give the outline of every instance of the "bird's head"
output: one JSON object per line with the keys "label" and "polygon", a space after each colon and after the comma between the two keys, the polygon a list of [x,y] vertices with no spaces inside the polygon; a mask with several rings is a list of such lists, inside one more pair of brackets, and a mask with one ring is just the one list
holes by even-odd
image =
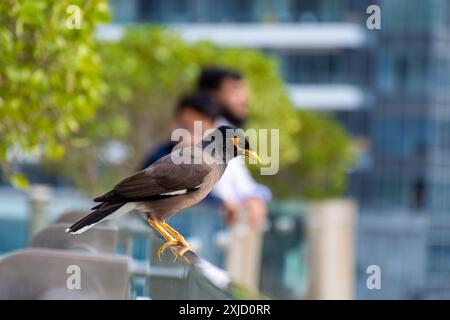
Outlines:
{"label": "bird's head", "polygon": [[241,130],[233,128],[229,126],[222,126],[217,129],[221,134],[223,141],[224,154],[228,155],[229,157],[233,158],[240,155],[244,155],[249,158],[253,158],[260,164],[262,163],[261,159],[255,151],[251,148],[249,143]]}

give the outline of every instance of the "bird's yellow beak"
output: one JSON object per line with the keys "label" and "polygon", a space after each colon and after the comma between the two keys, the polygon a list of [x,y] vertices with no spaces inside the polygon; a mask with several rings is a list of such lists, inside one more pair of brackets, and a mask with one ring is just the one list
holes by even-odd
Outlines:
{"label": "bird's yellow beak", "polygon": [[259,156],[255,151],[251,150],[244,150],[244,155],[250,158],[252,158],[256,160],[258,164],[262,164],[262,162]]}
{"label": "bird's yellow beak", "polygon": [[234,145],[237,149],[242,151],[244,155],[248,157],[248,158],[252,158],[256,160],[258,164],[262,164],[262,162],[260,158],[257,153],[253,150],[249,149],[243,149],[243,148],[239,146],[239,139],[238,137],[234,137],[233,140]]}

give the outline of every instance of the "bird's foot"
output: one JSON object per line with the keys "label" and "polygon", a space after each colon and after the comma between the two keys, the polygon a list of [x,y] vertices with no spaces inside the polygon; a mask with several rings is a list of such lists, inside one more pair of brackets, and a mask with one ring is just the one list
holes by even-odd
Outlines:
{"label": "bird's foot", "polygon": [[184,241],[184,242],[177,246],[171,247],[171,250],[175,257],[174,260],[174,262],[176,262],[178,258],[183,256],[186,252],[192,249],[191,245]]}
{"label": "bird's foot", "polygon": [[179,245],[179,242],[175,240],[171,241],[168,241],[163,244],[158,250],[157,252],[157,256],[159,260],[160,262],[161,260],[161,256],[163,253],[168,247],[175,246]]}
{"label": "bird's foot", "polygon": [[179,258],[177,257],[182,257],[187,251],[191,249],[191,246],[185,241],[181,242],[176,240],[172,241],[168,241],[163,244],[158,250],[157,255],[158,258],[161,262],[161,256],[166,249],[170,247],[172,252],[175,256],[174,262]]}

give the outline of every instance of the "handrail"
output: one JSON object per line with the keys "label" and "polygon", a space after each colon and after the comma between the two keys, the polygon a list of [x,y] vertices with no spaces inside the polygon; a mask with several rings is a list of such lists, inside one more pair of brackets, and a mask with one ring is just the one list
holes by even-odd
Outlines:
{"label": "handrail", "polygon": [[[188,250],[183,254],[183,259],[194,273],[205,280],[212,285],[223,294],[232,299],[268,299],[268,298],[256,292],[254,292],[234,282],[228,274],[228,273],[199,256],[193,250]],[[178,246],[174,246],[170,249],[176,254],[180,254],[184,247]]]}
{"label": "handrail", "polygon": [[[184,262],[184,268],[179,268],[176,264],[172,267],[169,265],[161,265],[147,261],[141,261],[131,260],[130,265],[130,272],[132,276],[140,276],[150,280],[150,282],[156,278],[169,278],[175,280],[186,280],[190,286],[194,285],[199,287],[200,291],[208,291],[208,296],[216,297],[221,299],[225,298],[234,299],[265,299],[266,297],[256,292],[250,290],[232,280],[227,272],[200,256],[194,250],[187,250],[182,256],[180,260]],[[122,236],[129,237],[133,235],[140,235],[147,238],[152,232],[147,228],[143,219],[138,218],[133,222],[128,223],[119,228],[119,232]],[[175,256],[180,256],[184,248],[181,246],[171,246],[170,249]],[[156,248],[163,239],[156,237],[150,237],[152,242],[153,240]],[[130,251],[127,255],[131,255]]]}
{"label": "handrail", "polygon": [[[252,291],[234,282],[226,271],[216,266],[198,255],[193,250],[189,250],[183,253],[182,260],[186,269],[181,268],[153,265],[149,265],[148,262],[139,262],[132,259],[130,263],[130,274],[134,276],[141,276],[148,278],[161,277],[182,280],[186,280],[189,284],[199,287],[200,291],[208,290],[208,296],[215,297],[221,299],[267,299],[267,297]],[[175,256],[180,256],[184,248],[181,246],[173,246],[169,248]]]}
{"label": "handrail", "polygon": [[[222,268],[222,262],[229,268],[229,257],[222,257],[230,252],[223,250],[228,246],[238,247],[229,242],[234,239],[229,231],[226,235],[220,220],[212,217],[218,217],[217,209],[205,205],[188,210],[170,221],[175,227],[185,235],[194,248],[175,264],[171,263],[171,258],[166,256],[160,264],[155,257],[156,251],[162,239],[149,235],[153,233],[145,223],[140,221],[140,215],[130,215],[115,223],[119,234],[110,234],[107,241],[95,241],[96,236],[104,240],[104,235],[97,235],[104,228],[100,225],[94,228],[88,233],[75,237],[67,237],[68,241],[57,240],[52,236],[47,237],[42,241],[37,237],[30,243],[36,247],[52,248],[62,250],[80,249],[76,242],[87,243],[100,253],[123,254],[129,257],[128,273],[131,278],[131,288],[129,297],[148,296],[155,299],[167,297],[174,298],[182,295],[186,297],[207,295],[220,298],[259,299],[265,297],[236,283]],[[263,250],[269,251],[284,259],[302,234],[297,233],[302,228],[304,208],[295,203],[271,203],[269,212],[271,220],[263,237],[270,237],[265,242]],[[288,290],[298,290],[291,285],[297,280],[297,274],[304,279],[305,269],[302,264],[302,270],[293,277],[293,270],[289,267],[289,285],[279,284],[285,271],[278,272],[279,265],[275,264],[275,259],[269,259],[266,265],[264,280],[260,282],[260,289],[276,298],[281,291],[278,287]],[[273,252],[273,238],[286,244]],[[51,229],[58,226],[54,225],[47,230],[65,236],[65,232]],[[73,220],[57,220],[58,224],[67,223]],[[288,296],[298,295],[297,291],[292,291]],[[302,256],[305,251],[300,247],[301,252]],[[277,281],[276,286],[272,285],[273,281]],[[61,225],[62,231],[66,227]]]}

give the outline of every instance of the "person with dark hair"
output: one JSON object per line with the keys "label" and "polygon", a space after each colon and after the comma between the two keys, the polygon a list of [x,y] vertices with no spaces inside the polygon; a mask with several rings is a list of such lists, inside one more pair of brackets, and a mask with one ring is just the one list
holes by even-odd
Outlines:
{"label": "person with dark hair", "polygon": [[241,73],[234,70],[216,67],[209,67],[202,70],[198,79],[197,84],[199,90],[203,90],[209,92],[212,97],[219,106],[220,115],[230,124],[236,127],[242,127],[247,119],[248,118],[249,96],[249,91]]}
{"label": "person with dark hair", "polygon": [[[199,90],[199,91],[186,95],[180,98],[175,108],[173,121],[171,125],[172,129],[182,128],[188,130],[190,133],[191,138],[201,139],[203,137],[195,137],[194,123],[197,121],[201,122],[203,131],[214,128],[214,123],[219,111],[218,106],[212,98],[204,91]],[[147,167],[163,156],[171,153],[173,148],[180,142],[169,140],[161,144],[149,154],[139,169],[141,170]],[[192,143],[192,141],[183,141],[183,143]]]}
{"label": "person with dark hair", "polygon": [[[271,192],[266,186],[258,184],[254,181],[244,163],[237,159],[230,162],[228,170],[222,177],[211,193],[224,201],[225,213],[225,218],[229,224],[234,224],[239,218],[239,212],[245,211],[249,213],[250,224],[255,228],[259,228],[264,224],[267,214],[266,202],[270,200],[271,196]],[[197,81],[198,89],[209,93],[210,97],[215,101],[219,109],[219,115],[215,122],[215,126],[230,125],[237,128],[243,127],[249,115],[249,100],[250,94],[246,83],[241,73],[237,71],[220,67],[207,67],[202,70]]]}
{"label": "person with dark hair", "polygon": [[242,74],[234,70],[217,67],[207,67],[202,69],[201,73],[198,79],[197,84],[198,88],[209,90],[217,90],[221,86],[223,81],[227,78],[234,80],[242,80]]}

